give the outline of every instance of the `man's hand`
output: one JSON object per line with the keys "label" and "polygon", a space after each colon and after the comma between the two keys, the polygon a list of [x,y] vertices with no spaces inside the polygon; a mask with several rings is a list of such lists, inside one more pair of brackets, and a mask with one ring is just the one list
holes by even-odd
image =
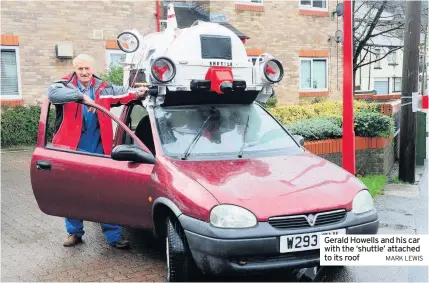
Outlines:
{"label": "man's hand", "polygon": [[148,88],[144,87],[139,87],[137,90],[137,91],[139,98],[145,98],[147,94]]}
{"label": "man's hand", "polygon": [[[89,96],[85,95],[83,95],[83,102],[86,103],[95,103]],[[88,107],[88,111],[94,113],[96,112],[96,109],[92,107],[88,106],[86,107]]]}

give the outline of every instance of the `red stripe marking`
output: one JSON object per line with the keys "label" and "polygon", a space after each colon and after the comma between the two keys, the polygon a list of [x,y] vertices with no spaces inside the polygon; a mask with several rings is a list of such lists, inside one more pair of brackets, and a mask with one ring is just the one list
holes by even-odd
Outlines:
{"label": "red stripe marking", "polygon": [[168,15],[167,18],[174,18],[175,16],[175,14],[171,14],[173,15]]}

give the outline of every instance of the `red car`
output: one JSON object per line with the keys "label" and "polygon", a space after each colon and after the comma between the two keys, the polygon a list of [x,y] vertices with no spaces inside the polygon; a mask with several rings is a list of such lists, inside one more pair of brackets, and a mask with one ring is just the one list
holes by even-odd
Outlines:
{"label": "red car", "polygon": [[109,156],[92,154],[56,148],[49,143],[47,122],[50,105],[45,101],[41,112],[37,146],[31,161],[31,181],[35,197],[41,210],[46,214],[153,230],[156,237],[165,242],[169,281],[191,280],[196,271],[215,274],[307,267],[319,264],[319,233],[348,234],[376,234],[378,230],[378,216],[367,188],[356,178],[341,168],[305,150],[302,138],[293,136],[257,102],[246,103],[177,105],[157,106],[144,108],[139,102],[125,107],[119,119],[100,106],[92,105],[116,122],[113,153]]}

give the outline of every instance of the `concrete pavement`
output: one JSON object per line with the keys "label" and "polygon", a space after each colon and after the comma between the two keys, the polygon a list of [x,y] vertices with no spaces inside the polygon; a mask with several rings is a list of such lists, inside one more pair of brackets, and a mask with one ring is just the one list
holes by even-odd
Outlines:
{"label": "concrete pavement", "polygon": [[[124,233],[131,242],[133,247],[129,250],[118,250],[110,246],[105,240],[99,224],[88,222],[84,222],[85,229],[84,244],[69,248],[62,247],[62,243],[66,236],[64,219],[47,215],[40,211],[34,197],[31,186],[29,170],[32,150],[27,151],[2,151],[1,156],[1,276],[1,282],[33,281],[76,282],[76,281],[165,282],[165,265],[164,251],[151,236],[148,232],[135,229],[125,229]],[[273,281],[294,282],[302,280],[307,281],[306,276],[295,272],[280,272],[249,277],[245,276],[232,278],[222,277],[203,277],[200,281]]]}
{"label": "concrete pavement", "polygon": [[[403,234],[407,235],[424,234],[428,234],[428,167],[416,167],[417,185],[393,184],[388,184],[383,195],[378,196],[375,201],[375,205],[378,211],[380,219],[380,223],[379,234]],[[367,282],[428,282],[428,267],[389,266],[369,267],[354,267],[350,266],[343,269],[336,273],[332,273],[328,272],[327,281],[348,282],[352,281]],[[393,174],[397,173],[394,170]]]}

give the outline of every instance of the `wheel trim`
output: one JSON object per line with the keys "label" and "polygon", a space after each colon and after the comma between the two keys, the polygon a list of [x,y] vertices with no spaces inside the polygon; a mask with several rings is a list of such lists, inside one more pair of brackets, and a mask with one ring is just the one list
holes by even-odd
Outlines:
{"label": "wheel trim", "polygon": [[167,280],[169,283],[170,279],[170,262],[169,245],[169,241],[167,236],[166,238],[166,250],[167,266]]}

